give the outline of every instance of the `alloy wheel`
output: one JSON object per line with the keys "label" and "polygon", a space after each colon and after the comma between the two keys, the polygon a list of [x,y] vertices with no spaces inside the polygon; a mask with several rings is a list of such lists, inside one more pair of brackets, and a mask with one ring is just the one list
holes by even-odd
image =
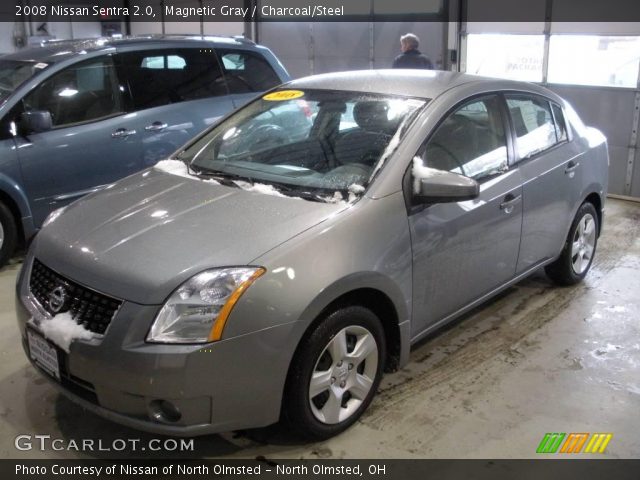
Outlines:
{"label": "alloy wheel", "polygon": [[579,275],[583,273],[589,266],[595,249],[596,235],[596,225],[595,220],[591,214],[587,213],[581,219],[575,232],[572,243],[571,256],[572,267],[575,273]]}
{"label": "alloy wheel", "polygon": [[314,367],[309,384],[309,401],[312,412],[316,419],[325,424],[335,424],[345,421],[353,415],[370,393],[375,380],[378,367],[379,356],[378,347],[374,335],[368,330],[361,326],[352,325],[341,329],[329,342],[321,353]]}

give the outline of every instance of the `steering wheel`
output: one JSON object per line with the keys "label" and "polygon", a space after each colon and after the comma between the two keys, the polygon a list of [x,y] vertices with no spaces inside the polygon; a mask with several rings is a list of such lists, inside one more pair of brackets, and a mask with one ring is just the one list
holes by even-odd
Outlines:
{"label": "steering wheel", "polygon": [[[453,171],[456,167],[460,169],[460,173],[464,174],[464,165],[457,156],[446,147],[438,143],[435,142],[428,145],[425,155],[426,159],[425,165],[431,168],[447,171]],[[438,165],[438,162],[430,162],[430,156],[437,156],[437,151],[440,150],[446,155],[446,165]],[[453,163],[457,166],[452,168],[452,167],[449,163]]]}
{"label": "steering wheel", "polygon": [[[474,122],[464,115],[454,115],[455,126],[446,134],[445,138],[437,140],[448,140],[444,142],[439,141],[435,141],[430,144],[428,148],[433,155],[435,149],[439,149],[447,155],[447,163],[453,163],[460,169],[460,173],[464,174],[464,165],[470,159],[461,158],[460,152],[455,154],[452,148],[456,143],[463,144],[472,152],[476,151],[478,143],[478,133]],[[456,167],[452,168],[449,164],[444,168],[439,168],[443,170],[451,171]],[[437,168],[436,166],[431,165],[427,156],[427,165]],[[447,144],[446,147],[443,143]]]}
{"label": "steering wheel", "polygon": [[342,165],[331,170],[325,174],[325,182],[330,183],[335,179],[335,184],[349,185],[353,183],[358,183],[368,179],[371,174],[372,168],[360,163],[349,163],[351,164]]}
{"label": "steering wheel", "polygon": [[[359,158],[345,163],[336,158],[336,162],[341,165],[356,163],[364,164],[370,167],[374,165],[380,157],[384,148],[390,139],[389,135],[381,132],[375,138],[366,148]],[[340,138],[340,144],[363,143],[359,141],[364,132],[360,131],[349,131]],[[371,134],[372,140],[375,136],[374,132],[368,132],[365,134]]]}
{"label": "steering wheel", "polygon": [[290,138],[282,126],[272,124],[258,126],[249,133],[248,144],[248,151],[253,153],[259,151],[274,148],[286,144],[290,142]]}

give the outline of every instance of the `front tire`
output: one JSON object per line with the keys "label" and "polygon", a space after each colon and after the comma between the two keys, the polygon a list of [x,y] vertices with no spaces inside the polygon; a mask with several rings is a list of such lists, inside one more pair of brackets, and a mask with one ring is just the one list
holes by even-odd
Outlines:
{"label": "front tire", "polygon": [[4,266],[9,260],[15,249],[17,241],[17,228],[15,220],[11,211],[4,203],[0,202],[0,268]]}
{"label": "front tire", "polygon": [[576,284],[583,280],[590,268],[594,258],[597,244],[599,227],[597,213],[593,204],[585,201],[578,210],[570,229],[565,245],[559,258],[545,268],[547,275],[558,284],[566,286]]}
{"label": "front tire", "polygon": [[308,439],[324,439],[342,432],[354,423],[366,409],[374,397],[382,377],[385,355],[385,342],[384,332],[379,318],[369,309],[359,306],[348,306],[331,313],[304,338],[294,356],[287,381],[284,400],[283,421]]}

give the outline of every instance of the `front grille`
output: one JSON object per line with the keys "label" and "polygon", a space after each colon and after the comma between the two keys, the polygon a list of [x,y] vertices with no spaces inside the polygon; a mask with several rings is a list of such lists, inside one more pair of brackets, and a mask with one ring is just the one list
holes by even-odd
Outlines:
{"label": "front grille", "polygon": [[[42,308],[52,315],[60,313],[69,312],[77,323],[94,333],[103,335],[122,303],[121,301],[86,288],[60,275],[49,268],[34,258],[30,281],[30,291]],[[57,290],[57,297],[52,303],[52,293]]]}

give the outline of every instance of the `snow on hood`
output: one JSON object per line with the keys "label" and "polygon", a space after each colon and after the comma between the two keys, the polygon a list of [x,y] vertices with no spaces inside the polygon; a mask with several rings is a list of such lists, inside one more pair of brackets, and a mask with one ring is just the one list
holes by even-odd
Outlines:
{"label": "snow on hood", "polygon": [[335,191],[332,196],[321,196],[322,199],[328,203],[339,204],[349,204],[355,202],[359,196],[361,194],[365,191],[365,187],[361,185],[353,183],[348,188],[348,197],[346,201],[340,191]]}
{"label": "snow on hood", "polygon": [[244,181],[239,180],[234,182],[237,186],[247,191],[254,192],[281,197],[285,197],[299,199],[299,197],[291,196],[287,196],[278,191],[273,185],[264,184],[258,183],[251,183]]}
{"label": "snow on hood", "polygon": [[56,315],[52,319],[41,321],[39,325],[41,330],[45,337],[68,353],[70,352],[70,346],[73,341],[79,339],[88,340],[93,338],[97,335],[88,330],[82,325],[78,325],[69,312]]}
{"label": "snow on hood", "polygon": [[154,167],[156,169],[163,172],[204,182],[216,185],[220,184],[219,182],[213,179],[202,179],[190,174],[189,173],[187,166],[183,161],[178,160],[166,159],[158,162]]}

